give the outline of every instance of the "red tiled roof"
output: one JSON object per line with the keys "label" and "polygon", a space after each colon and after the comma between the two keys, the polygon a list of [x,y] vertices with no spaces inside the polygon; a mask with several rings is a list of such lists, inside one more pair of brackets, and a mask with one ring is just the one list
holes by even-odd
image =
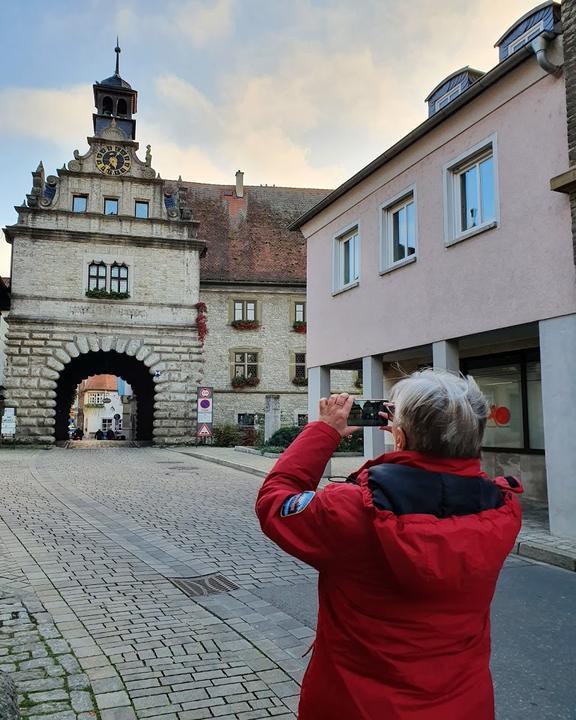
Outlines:
{"label": "red tiled roof", "polygon": [[194,219],[199,221],[199,238],[207,242],[207,252],[201,263],[201,281],[284,283],[306,283],[306,257],[305,240],[300,231],[288,231],[288,225],[330,193],[330,189],[292,188],[268,186],[245,186],[243,198],[237,198],[234,186],[187,182],[173,183],[187,190],[187,201]]}
{"label": "red tiled roof", "polygon": [[88,390],[99,390],[117,392],[117,378],[115,375],[105,374],[91,376],[81,382],[80,389],[81,393]]}

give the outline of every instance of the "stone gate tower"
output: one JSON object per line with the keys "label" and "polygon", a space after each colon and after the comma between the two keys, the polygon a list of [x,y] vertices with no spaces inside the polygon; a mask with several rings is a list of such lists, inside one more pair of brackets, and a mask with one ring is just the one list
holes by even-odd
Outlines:
{"label": "stone gate tower", "polygon": [[42,162],[33,174],[33,188],[22,206],[17,207],[18,223],[5,228],[6,239],[13,245],[12,272],[12,302],[7,339],[6,405],[17,408],[17,442],[50,442],[67,439],[68,414],[76,384],[89,375],[108,372],[122,377],[133,386],[138,403],[138,439],[160,443],[188,443],[194,435],[196,411],[196,387],[202,376],[202,349],[196,325],[199,284],[199,260],[205,244],[198,238],[198,226],[177,187],[166,184],[152,168],[149,145],[143,161],[137,155],[136,126],[137,93],[119,74],[120,47],[116,47],[116,73],[93,86],[96,111],[93,116],[94,135],[88,138],[89,149],[83,156],[75,149],[73,159],[54,175],[45,176]]}

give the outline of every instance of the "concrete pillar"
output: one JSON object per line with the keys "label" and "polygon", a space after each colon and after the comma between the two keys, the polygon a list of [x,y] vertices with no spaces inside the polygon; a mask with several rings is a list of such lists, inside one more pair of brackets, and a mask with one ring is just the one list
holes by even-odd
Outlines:
{"label": "concrete pillar", "polygon": [[[323,366],[308,368],[308,418],[309,422],[318,420],[319,414],[319,401],[321,397],[330,397],[330,369]],[[329,460],[323,473],[323,477],[328,477],[331,473],[331,463]]]}
{"label": "concrete pillar", "polygon": [[[367,356],[362,359],[363,377],[363,397],[367,399],[386,399],[384,392],[384,383],[383,364],[381,359],[376,356]],[[369,427],[364,429],[364,459],[371,459],[384,453],[386,449],[385,445],[387,433],[382,431],[378,428],[373,428]]]}
{"label": "concrete pillar", "polygon": [[574,480],[576,469],[576,388],[574,362],[576,355],[576,313],[568,316],[541,321],[539,325],[542,381],[542,391],[548,496],[550,527],[552,534],[576,539],[576,484]]}
{"label": "concrete pillar", "polygon": [[433,343],[432,347],[433,359],[433,367],[435,368],[444,369],[456,372],[460,372],[459,353],[458,345],[457,341],[451,341],[446,340]]}

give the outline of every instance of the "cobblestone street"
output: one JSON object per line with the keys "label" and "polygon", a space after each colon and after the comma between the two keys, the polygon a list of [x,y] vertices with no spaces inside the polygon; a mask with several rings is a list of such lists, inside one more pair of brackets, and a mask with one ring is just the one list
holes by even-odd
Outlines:
{"label": "cobblestone street", "polygon": [[[294,717],[304,660],[314,632],[252,593],[261,586],[285,585],[313,578],[313,571],[277,551],[261,535],[252,509],[258,481],[242,473],[223,470],[202,462],[193,462],[171,451],[117,449],[86,451],[3,451],[1,468],[2,616],[2,669],[12,673],[22,694],[21,707],[25,717],[49,717],[53,720],[100,718],[104,720],[157,717],[169,719]],[[231,593],[191,599],[165,578],[196,577],[218,571],[240,588]]]}
{"label": "cobblestone street", "polygon": [[[163,720],[295,718],[299,687],[315,625],[315,572],[281,552],[262,536],[252,509],[261,478],[172,450],[146,449],[49,450],[3,450],[0,457],[0,667],[18,683],[22,716],[63,720],[158,718]],[[508,704],[498,716],[504,720],[573,720],[574,696],[568,678],[573,671],[573,602],[576,574],[514,558],[509,561],[496,600],[494,667],[497,697]],[[169,579],[192,578],[217,572],[238,589],[191,599]],[[523,671],[510,678],[509,667],[521,655]]]}

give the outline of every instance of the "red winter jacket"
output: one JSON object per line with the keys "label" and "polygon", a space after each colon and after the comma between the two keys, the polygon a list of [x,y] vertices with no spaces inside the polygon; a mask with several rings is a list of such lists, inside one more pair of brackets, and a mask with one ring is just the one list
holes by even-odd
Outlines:
{"label": "red winter jacket", "polygon": [[298,720],[492,720],[494,716],[493,690],[489,667],[490,647],[490,606],[501,567],[512,548],[521,525],[521,508],[513,492],[522,492],[515,478],[488,480],[481,471],[479,459],[462,460],[431,457],[412,452],[389,453],[363,465],[352,483],[332,484],[315,493],[325,466],[339,443],[339,434],[326,423],[316,422],[309,424],[278,461],[259,491],[256,509],[263,531],[284,550],[319,570],[319,613],[313,654],[302,684]]}

